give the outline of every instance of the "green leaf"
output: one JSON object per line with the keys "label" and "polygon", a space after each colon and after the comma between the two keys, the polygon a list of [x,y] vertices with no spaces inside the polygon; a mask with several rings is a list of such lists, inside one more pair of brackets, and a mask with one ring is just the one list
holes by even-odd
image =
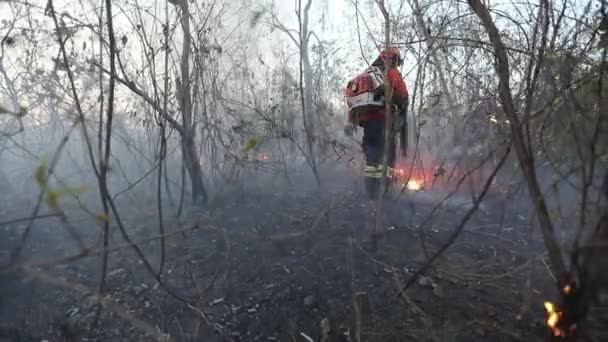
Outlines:
{"label": "green leaf", "polygon": [[84,192],[88,189],[86,185],[80,185],[82,186],[72,187],[66,186],[55,189],[49,190],[46,195],[46,202],[49,207],[56,211],[62,211],[60,207],[59,202],[60,198],[68,194],[75,194]]}
{"label": "green leaf", "polygon": [[59,201],[61,194],[54,190],[51,190],[47,192],[45,200],[47,205],[52,209],[55,211],[61,211],[61,209],[59,205]]}
{"label": "green leaf", "polygon": [[103,224],[109,222],[109,215],[105,213],[101,213],[95,216],[95,217],[98,223]]}
{"label": "green leaf", "polygon": [[47,164],[46,160],[42,160],[40,165],[37,168],[35,172],[35,179],[41,189],[45,190],[48,186],[47,165]]}
{"label": "green leaf", "polygon": [[246,141],[244,145],[243,152],[247,153],[249,151],[258,145],[260,142],[261,141],[259,137],[251,137]]}

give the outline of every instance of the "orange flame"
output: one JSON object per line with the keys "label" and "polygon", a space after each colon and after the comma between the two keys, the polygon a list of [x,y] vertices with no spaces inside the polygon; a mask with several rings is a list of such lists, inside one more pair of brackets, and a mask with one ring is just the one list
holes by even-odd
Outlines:
{"label": "orange flame", "polygon": [[544,305],[548,315],[546,320],[546,324],[551,328],[555,336],[560,336],[561,334],[560,330],[556,328],[556,326],[559,321],[559,320],[561,313],[557,311],[554,304],[550,302],[545,302]]}
{"label": "orange flame", "polygon": [[410,190],[413,191],[418,191],[422,190],[423,186],[422,182],[412,179],[410,179],[405,186]]}
{"label": "orange flame", "polygon": [[566,336],[565,332],[557,326],[559,322],[563,315],[563,314],[553,303],[546,301],[544,305],[548,315],[546,321],[547,326],[549,326],[554,336]]}

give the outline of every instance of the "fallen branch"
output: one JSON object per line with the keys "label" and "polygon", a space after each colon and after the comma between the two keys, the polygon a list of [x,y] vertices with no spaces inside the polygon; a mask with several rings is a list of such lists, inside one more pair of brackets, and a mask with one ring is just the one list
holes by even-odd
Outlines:
{"label": "fallen branch", "polygon": [[208,326],[212,328],[218,333],[221,335],[224,335],[223,326],[219,325],[221,324],[211,322],[208,318],[206,314],[201,310],[192,305],[193,304],[187,303],[187,307],[199,314],[203,320]]}
{"label": "fallen branch", "polygon": [[[397,290],[402,299],[418,314],[421,316],[421,319],[427,328],[432,328],[432,322],[428,316],[404,291],[404,287],[398,275],[397,269],[394,269],[392,273],[393,273],[394,280],[397,287]],[[435,339],[434,337],[433,335],[433,339]]]}
{"label": "fallen branch", "polygon": [[557,280],[551,269],[548,264],[547,265],[544,255],[541,259],[543,264],[548,272],[550,276],[553,280],[556,284],[557,282]]}
{"label": "fallen branch", "polygon": [[[158,102],[154,100],[147,94],[142,90],[132,81],[124,79],[117,75],[114,75],[116,81],[128,88],[131,92],[137,95],[141,98],[147,103],[157,112],[171,124],[171,126],[181,134],[184,132],[183,126],[176,120],[163,110]],[[98,68],[104,73],[110,75],[111,71],[107,69],[102,66],[96,61],[92,60],[91,63],[94,66]]]}

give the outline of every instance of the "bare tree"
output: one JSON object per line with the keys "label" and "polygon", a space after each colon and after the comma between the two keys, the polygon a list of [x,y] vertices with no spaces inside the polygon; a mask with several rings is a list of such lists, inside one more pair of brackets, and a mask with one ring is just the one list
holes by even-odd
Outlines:
{"label": "bare tree", "polygon": [[[560,278],[565,277],[566,269],[562,257],[561,252],[554,235],[554,228],[535,172],[533,158],[530,147],[526,144],[522,130],[522,124],[521,120],[517,114],[511,92],[509,63],[504,45],[501,37],[486,7],[478,0],[469,0],[469,4],[480,19],[493,45],[497,60],[496,68],[499,79],[499,89],[504,111],[510,122],[512,141],[528,186],[528,189],[535,205],[537,217],[539,221],[545,244],[549,253],[552,266]],[[543,6],[547,6],[546,2],[543,2]]]}
{"label": "bare tree", "polygon": [[313,73],[310,61],[309,50],[310,39],[315,33],[309,30],[309,12],[312,4],[312,0],[308,0],[302,9],[302,0],[297,0],[297,9],[296,13],[298,18],[299,28],[297,32],[300,37],[296,38],[291,30],[286,27],[278,18],[275,14],[271,12],[272,18],[272,26],[287,34],[290,38],[298,47],[300,59],[299,68],[299,84],[302,107],[303,122],[306,135],[306,145],[307,149],[306,158],[318,184],[320,184],[320,179],[317,167],[317,156],[315,150],[315,146],[317,141],[316,122],[318,117],[315,111],[313,100]]}

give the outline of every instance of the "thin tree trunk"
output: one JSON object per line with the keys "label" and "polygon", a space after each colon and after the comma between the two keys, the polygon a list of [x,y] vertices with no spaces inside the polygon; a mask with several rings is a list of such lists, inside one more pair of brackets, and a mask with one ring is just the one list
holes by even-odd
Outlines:
{"label": "thin tree trunk", "polygon": [[207,200],[207,195],[203,180],[203,174],[195,144],[195,128],[193,124],[192,111],[192,101],[190,93],[190,56],[191,50],[190,17],[188,0],[180,0],[181,18],[181,24],[183,32],[183,40],[181,61],[180,65],[181,73],[181,85],[178,81],[178,90],[181,97],[180,104],[182,115],[183,126],[182,139],[182,148],[183,158],[191,181],[192,199],[195,204],[204,204]]}
{"label": "thin tree trunk", "polygon": [[311,140],[316,127],[316,118],[313,106],[313,78],[308,51],[310,36],[308,26],[308,13],[313,0],[309,0],[304,9],[302,26],[301,37],[302,62],[304,74],[304,100],[307,119],[307,129]]}
{"label": "thin tree trunk", "polygon": [[[307,144],[307,150],[309,157],[309,162],[318,185],[320,185],[320,178],[318,174],[316,159],[314,134],[316,125],[316,116],[314,111],[312,90],[313,86],[313,79],[308,50],[308,46],[310,35],[308,27],[309,21],[307,16],[313,0],[308,0],[304,8],[303,13],[298,14],[302,19],[300,25],[300,46],[301,68],[301,81],[303,77],[303,87],[301,83],[304,126],[306,134]],[[300,1],[300,10],[301,8],[301,0]]]}
{"label": "thin tree trunk", "polygon": [[[377,232],[384,226],[384,194],[386,190],[387,182],[386,183],[388,164],[388,157],[390,149],[391,140],[394,139],[394,133],[392,115],[392,101],[393,91],[392,86],[388,80],[388,72],[389,64],[388,59],[385,60],[384,81],[386,115],[384,129],[384,143],[382,153],[382,176],[380,180],[380,189],[376,202],[375,219],[375,223],[372,235],[372,242],[375,250],[377,246]],[[385,48],[389,49],[390,43],[390,17],[383,0],[376,0],[385,20],[384,24],[385,34]]]}
{"label": "thin tree trunk", "polygon": [[201,166],[198,161],[198,157],[193,137],[189,135],[182,138],[182,147],[184,162],[191,181],[192,199],[195,204],[204,204],[207,200],[207,194],[203,180]]}

